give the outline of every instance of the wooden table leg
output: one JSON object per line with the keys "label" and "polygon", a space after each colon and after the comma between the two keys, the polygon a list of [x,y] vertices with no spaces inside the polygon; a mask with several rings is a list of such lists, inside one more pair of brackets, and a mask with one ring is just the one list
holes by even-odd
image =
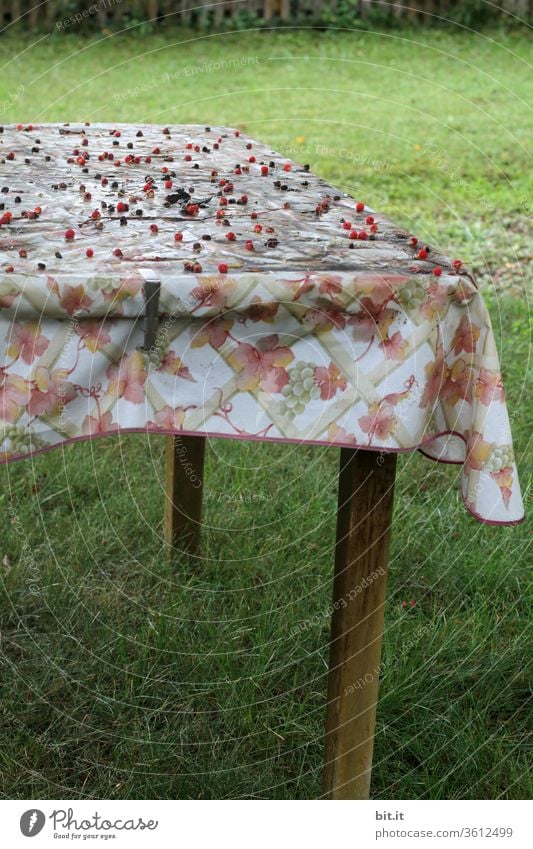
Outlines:
{"label": "wooden table leg", "polygon": [[323,788],[325,799],[368,799],[369,795],[378,690],[380,661],[396,463],[396,455],[369,451],[342,448],[340,459],[339,493],[328,690]]}
{"label": "wooden table leg", "polygon": [[174,547],[179,550],[194,553],[198,551],[200,539],[204,468],[205,436],[167,436],[166,460],[165,539],[170,551]]}

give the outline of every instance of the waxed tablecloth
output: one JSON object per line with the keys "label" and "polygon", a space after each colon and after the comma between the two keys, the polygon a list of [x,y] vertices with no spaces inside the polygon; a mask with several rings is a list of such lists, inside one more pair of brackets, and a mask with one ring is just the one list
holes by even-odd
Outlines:
{"label": "waxed tablecloth", "polygon": [[[0,461],[14,460],[64,443],[118,432],[143,431],[338,445],[397,452],[418,448],[433,459],[462,464],[462,493],[467,508],[480,520],[505,524],[522,520],[523,511],[501,374],[489,316],[474,280],[459,261],[451,261],[371,209],[363,202],[331,187],[308,170],[233,129],[195,126],[55,125],[3,126],[0,136]],[[158,336],[150,351],[144,350],[145,280],[160,283]]]}

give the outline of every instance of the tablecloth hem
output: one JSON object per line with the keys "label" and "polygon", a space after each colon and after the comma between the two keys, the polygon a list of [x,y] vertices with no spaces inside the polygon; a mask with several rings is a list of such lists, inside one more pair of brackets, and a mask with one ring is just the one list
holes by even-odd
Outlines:
{"label": "tablecloth hem", "polygon": [[[321,440],[301,439],[294,439],[286,437],[268,437],[243,434],[232,434],[213,431],[193,431],[158,428],[121,428],[94,434],[90,434],[68,438],[34,450],[6,457],[0,457],[0,465],[27,459],[54,449],[75,443],[94,440],[103,437],[119,436],[125,434],[149,434],[157,436],[178,436],[231,439],[241,441],[249,441],[287,444],[300,444],[339,448],[347,448],[384,453],[403,454],[417,450],[426,457],[436,462],[454,465],[464,465],[464,460],[455,460],[442,457],[438,458],[426,452],[423,448],[438,438],[456,436],[466,442],[464,435],[457,431],[452,430],[435,433],[416,445],[405,447],[387,447],[338,441],[325,442]],[[524,514],[519,518],[500,521],[484,517],[475,511],[461,492],[462,501],[467,510],[475,519],[484,524],[498,526],[512,526],[520,524],[524,521]]]}

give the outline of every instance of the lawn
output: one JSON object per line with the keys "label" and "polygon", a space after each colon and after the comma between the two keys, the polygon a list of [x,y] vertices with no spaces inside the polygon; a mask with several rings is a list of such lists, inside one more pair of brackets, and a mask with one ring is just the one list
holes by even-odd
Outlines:
{"label": "lawn", "polygon": [[[213,440],[209,447],[203,557],[167,561],[163,552],[164,439],[131,436],[82,444],[0,468],[1,680],[1,794],[6,798],[315,798],[320,794],[338,455],[337,450]],[[473,265],[482,283],[499,344],[524,495],[531,475],[528,363],[530,340],[526,273],[528,254],[528,132],[526,54],[531,44],[520,34],[461,35],[444,32],[354,33],[274,31],[198,37],[193,35],[93,38],[57,37],[0,40],[0,122],[72,120],[220,124],[242,127],[420,235]],[[459,499],[459,468],[434,464],[416,454],[400,458],[372,792],[380,799],[529,797],[526,658],[530,652],[526,570],[531,526],[493,529],[468,517]]]}

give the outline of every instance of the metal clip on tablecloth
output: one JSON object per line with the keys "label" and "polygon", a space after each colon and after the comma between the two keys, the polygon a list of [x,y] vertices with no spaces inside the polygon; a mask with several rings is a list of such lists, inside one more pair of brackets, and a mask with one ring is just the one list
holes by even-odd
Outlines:
{"label": "metal clip on tablecloth", "polygon": [[153,353],[155,349],[155,345],[159,328],[159,316],[158,311],[161,286],[160,281],[152,280],[146,280],[144,287],[144,300],[145,306],[143,323],[144,339],[144,343],[141,350],[148,354]]}

